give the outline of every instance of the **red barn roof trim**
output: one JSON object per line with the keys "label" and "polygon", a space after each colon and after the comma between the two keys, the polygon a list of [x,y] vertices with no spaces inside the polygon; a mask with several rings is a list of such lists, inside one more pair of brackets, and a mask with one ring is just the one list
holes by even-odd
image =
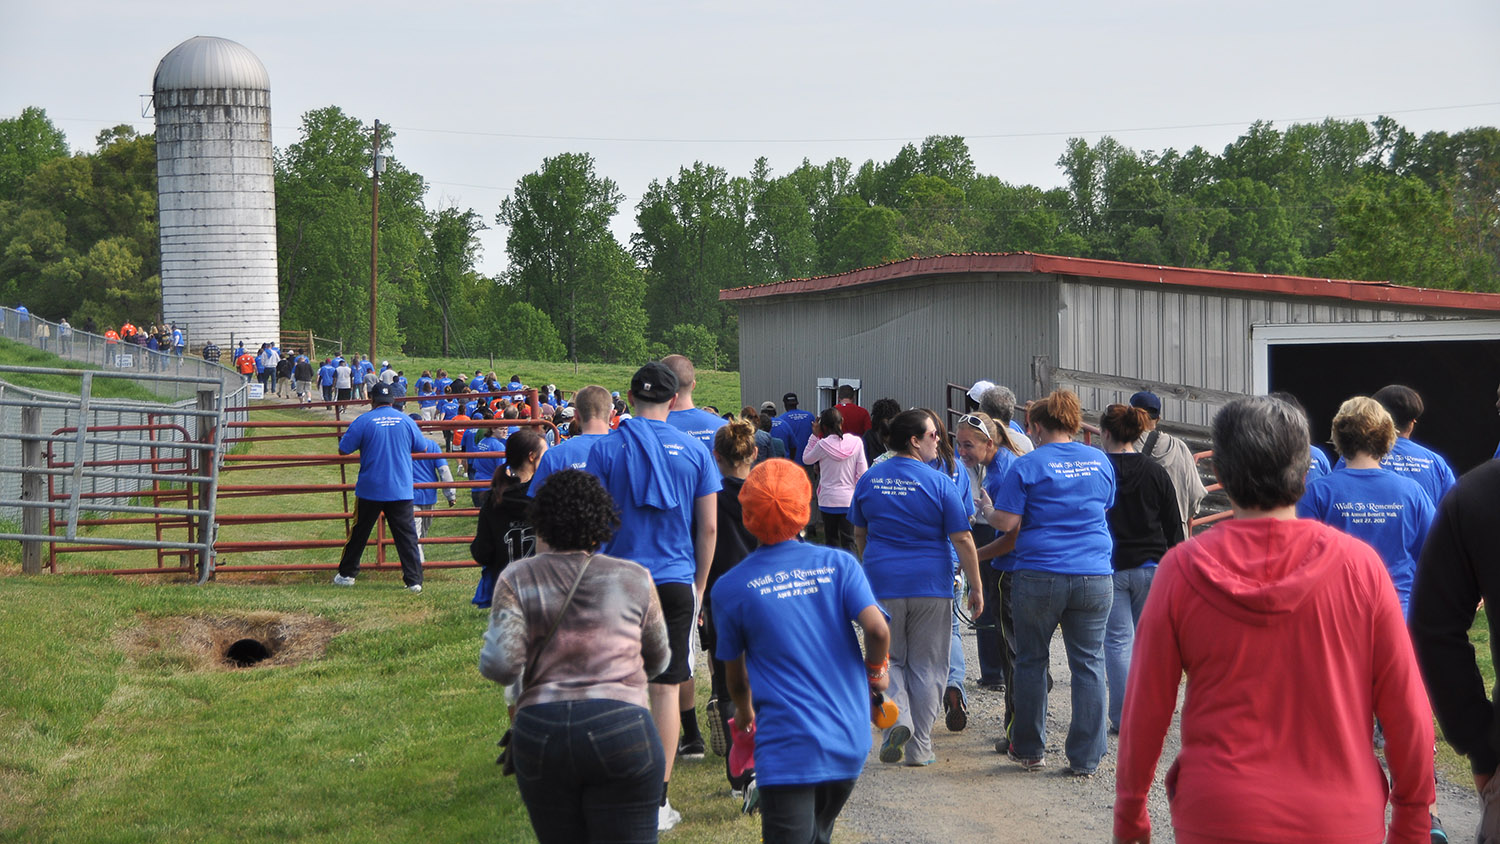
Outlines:
{"label": "red barn roof trim", "polygon": [[914,258],[837,274],[721,290],[720,301],[735,301],[845,289],[908,278],[966,273],[1040,273],[1200,288],[1348,300],[1358,302],[1462,310],[1500,312],[1500,294],[1418,288],[1382,282],[1329,279],[1162,266],[1021,252],[1005,253],[967,253]]}

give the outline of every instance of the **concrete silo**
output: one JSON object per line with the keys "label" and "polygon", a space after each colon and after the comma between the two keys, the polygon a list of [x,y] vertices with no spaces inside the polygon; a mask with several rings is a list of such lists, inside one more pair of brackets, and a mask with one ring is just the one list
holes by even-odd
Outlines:
{"label": "concrete silo", "polygon": [[186,326],[194,349],[212,340],[227,349],[231,336],[251,347],[280,338],[273,166],[268,72],[258,58],[244,46],[222,38],[198,36],[181,43],[161,60],[154,78],[163,318]]}

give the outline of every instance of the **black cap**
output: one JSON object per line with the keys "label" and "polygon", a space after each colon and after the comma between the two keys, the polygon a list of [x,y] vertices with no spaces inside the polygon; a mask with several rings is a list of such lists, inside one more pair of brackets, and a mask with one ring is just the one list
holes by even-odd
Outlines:
{"label": "black cap", "polygon": [[369,388],[367,392],[370,401],[372,405],[390,405],[393,401],[393,397],[389,385],[382,383],[377,383]]}
{"label": "black cap", "polygon": [[800,402],[796,393],[789,392],[783,396],[782,400],[783,404],[796,404]]}
{"label": "black cap", "polygon": [[631,394],[643,401],[657,404],[669,402],[678,390],[678,380],[674,372],[667,366],[657,361],[651,361],[642,366],[632,377],[630,389]]}
{"label": "black cap", "polygon": [[1152,392],[1143,390],[1138,392],[1131,396],[1129,403],[1134,407],[1146,410],[1149,416],[1154,419],[1160,417],[1162,406],[1160,398]]}

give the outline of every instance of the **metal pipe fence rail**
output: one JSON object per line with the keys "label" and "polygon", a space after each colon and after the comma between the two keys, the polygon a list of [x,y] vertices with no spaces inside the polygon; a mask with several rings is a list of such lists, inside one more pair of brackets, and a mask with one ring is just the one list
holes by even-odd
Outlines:
{"label": "metal pipe fence rail", "polygon": [[[313,511],[216,514],[216,528],[242,528],[271,525],[309,525],[343,520],[345,538],[292,537],[273,539],[234,539],[220,534],[215,547],[219,555],[288,551],[343,549],[355,516],[351,495],[356,485],[348,472],[349,465],[358,466],[359,456],[323,453],[270,454],[253,446],[297,440],[336,440],[357,414],[345,416],[346,411],[368,409],[367,401],[350,400],[255,406],[250,419],[228,422],[226,441],[251,446],[254,453],[224,455],[222,472],[274,472],[278,480],[268,483],[222,483],[216,488],[220,499],[279,497],[314,495],[336,495],[340,506]],[[417,422],[422,431],[532,427],[551,431],[555,442],[556,429],[550,420],[491,419],[459,421],[434,420]],[[324,562],[263,562],[215,564],[215,572],[280,572],[337,570],[337,559]],[[395,544],[381,515],[366,546],[373,546],[375,562],[362,564],[362,570],[400,570],[399,562],[389,561],[387,549]],[[266,410],[332,410],[335,418],[323,420],[253,419]],[[415,518],[476,520],[480,510],[474,507],[416,509]],[[340,479],[337,483],[293,482],[296,472],[337,465]],[[447,452],[413,455],[414,460],[504,458],[504,452]],[[451,482],[416,483],[416,489],[455,490],[488,488],[488,480],[455,480]],[[449,536],[425,535],[419,541],[420,546],[467,545],[473,540],[472,530]],[[426,560],[426,568],[469,568],[475,564],[467,558],[458,560]]]}
{"label": "metal pipe fence rail", "polygon": [[[39,391],[0,381],[0,518],[19,513],[19,530],[6,525],[0,539],[21,542],[23,573],[42,571],[42,545],[47,547],[47,569],[57,573],[59,552],[156,550],[156,572],[198,572],[202,580],[212,573],[214,506],[227,396],[222,377],[131,373],[0,365],[0,372],[24,376],[65,376],[79,379],[78,395]],[[94,402],[96,379],[142,381],[171,385],[171,392],[196,394],[194,401],[166,404],[110,399]],[[143,539],[129,527],[151,524],[153,538]]]}

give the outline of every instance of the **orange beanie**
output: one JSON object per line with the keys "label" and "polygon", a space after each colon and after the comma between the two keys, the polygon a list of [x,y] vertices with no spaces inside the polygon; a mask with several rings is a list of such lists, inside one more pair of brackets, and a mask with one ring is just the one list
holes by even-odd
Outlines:
{"label": "orange beanie", "polygon": [[755,466],[744,483],[739,498],[742,505],[744,526],[763,544],[773,544],[795,538],[807,523],[810,515],[811,486],[804,470],[787,459],[771,459]]}

